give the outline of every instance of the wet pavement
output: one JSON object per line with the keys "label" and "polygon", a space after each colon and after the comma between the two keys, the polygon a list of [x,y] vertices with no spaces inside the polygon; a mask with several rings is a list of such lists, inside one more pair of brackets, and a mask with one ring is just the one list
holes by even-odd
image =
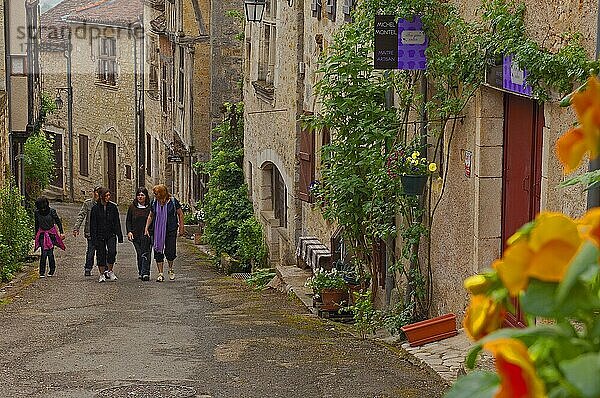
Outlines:
{"label": "wet pavement", "polygon": [[[53,278],[38,279],[35,275],[37,266],[31,264],[12,287],[0,290],[0,378],[3,382],[0,396],[5,397],[275,397],[441,397],[447,388],[446,383],[433,371],[414,363],[414,357],[392,345],[356,338],[343,326],[317,318],[292,294],[283,294],[275,290],[253,291],[242,281],[220,275],[212,269],[210,259],[187,239],[178,241],[179,257],[175,262],[176,280],[161,283],[140,281],[137,276],[133,246],[128,242],[119,245],[115,272],[120,279],[114,282],[98,283],[97,277],[83,277],[85,240],[71,237],[66,240],[67,251],[57,253],[57,273]],[[69,232],[79,206],[57,205],[57,209]]]}

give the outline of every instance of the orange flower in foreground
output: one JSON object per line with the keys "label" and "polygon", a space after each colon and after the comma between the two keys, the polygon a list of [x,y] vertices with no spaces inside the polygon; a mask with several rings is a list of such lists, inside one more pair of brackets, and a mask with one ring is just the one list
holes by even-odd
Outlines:
{"label": "orange flower in foreground", "polygon": [[580,126],[570,130],[558,140],[556,147],[557,154],[565,169],[566,174],[577,168],[585,153],[589,152],[592,159],[598,157],[600,146],[600,80],[595,76],[591,76],[584,87],[571,95],[570,101],[576,111]]}
{"label": "orange flower in foreground", "polygon": [[502,282],[513,296],[526,289],[531,277],[547,282],[561,282],[572,260],[582,243],[582,239],[574,220],[561,213],[542,212],[535,219],[532,227],[528,228],[526,232],[519,231],[509,239],[510,244],[501,260],[494,262],[493,266],[497,271]]}
{"label": "orange flower in foreground", "polygon": [[466,312],[463,324],[466,334],[473,340],[478,340],[501,327],[507,312],[502,304],[496,302],[490,298],[484,295],[473,295]]}
{"label": "orange flower in foreground", "polygon": [[584,140],[584,132],[580,125],[576,127],[572,128],[559,138],[556,144],[556,153],[558,158],[564,167],[564,173],[567,174],[578,168],[588,148],[586,146]]}
{"label": "orange flower in foreground", "polygon": [[530,357],[526,346],[520,340],[504,338],[484,343],[483,348],[491,352],[495,357],[497,371],[501,379],[501,385],[494,398],[546,398],[545,387],[543,383],[537,375],[535,367]]}
{"label": "orange flower in foreground", "polygon": [[578,220],[580,230],[583,236],[591,240],[598,246],[600,246],[600,207],[589,209],[586,213],[580,220]]}

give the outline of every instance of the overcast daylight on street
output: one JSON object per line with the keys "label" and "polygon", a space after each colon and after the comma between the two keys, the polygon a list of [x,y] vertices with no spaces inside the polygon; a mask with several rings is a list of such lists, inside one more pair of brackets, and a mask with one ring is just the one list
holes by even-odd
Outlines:
{"label": "overcast daylight on street", "polygon": [[600,3],[580,1],[436,0],[3,0],[0,67],[0,360],[1,398],[99,398],[106,397],[289,398],[600,398],[600,265]]}

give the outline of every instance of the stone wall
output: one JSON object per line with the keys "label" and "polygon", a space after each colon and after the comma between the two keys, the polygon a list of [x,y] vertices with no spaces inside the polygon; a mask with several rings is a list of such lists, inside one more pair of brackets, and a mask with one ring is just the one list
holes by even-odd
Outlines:
{"label": "stone wall", "polygon": [[[135,107],[134,64],[134,43],[125,31],[121,31],[117,43],[118,83],[114,87],[98,83],[95,74],[95,64],[89,40],[75,38],[73,42],[73,73],[72,78],[73,92],[74,184],[77,201],[88,196],[79,194],[96,185],[108,186],[105,143],[112,143],[117,145],[117,192],[116,199],[119,204],[126,204],[132,201],[135,191],[137,168],[136,164]],[[89,137],[89,176],[81,176],[79,165],[79,137],[82,134]],[[126,178],[127,167],[131,167],[131,178]]]}

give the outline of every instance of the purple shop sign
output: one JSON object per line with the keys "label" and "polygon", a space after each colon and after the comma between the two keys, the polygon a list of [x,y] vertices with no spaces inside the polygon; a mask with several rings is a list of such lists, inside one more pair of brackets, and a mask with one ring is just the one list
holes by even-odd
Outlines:
{"label": "purple shop sign", "polygon": [[532,96],[532,87],[528,85],[526,81],[527,75],[527,71],[520,68],[516,62],[513,62],[513,58],[511,55],[503,57],[503,88],[506,90],[527,96]]}
{"label": "purple shop sign", "polygon": [[403,70],[426,70],[426,61],[425,50],[427,49],[428,41],[424,31],[420,17],[415,16],[412,21],[401,19],[398,22],[398,69]]}

